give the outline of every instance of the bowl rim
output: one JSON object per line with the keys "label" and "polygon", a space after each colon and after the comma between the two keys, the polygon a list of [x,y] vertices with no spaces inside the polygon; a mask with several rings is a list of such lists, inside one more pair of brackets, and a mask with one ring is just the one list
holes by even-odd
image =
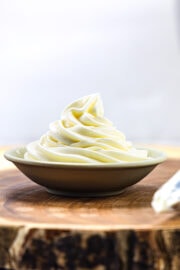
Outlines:
{"label": "bowl rim", "polygon": [[14,163],[19,164],[30,165],[47,167],[66,168],[96,168],[94,169],[101,168],[105,169],[108,168],[123,168],[140,167],[151,166],[156,165],[161,163],[167,159],[167,155],[162,151],[152,148],[138,147],[138,149],[145,150],[146,150],[155,154],[156,156],[151,159],[140,161],[131,162],[123,163],[104,163],[100,164],[86,163],[64,163],[60,162],[42,161],[32,161],[26,160],[20,157],[18,157],[14,154],[18,151],[21,151],[26,149],[26,147],[24,146],[21,146],[7,150],[4,154],[4,157],[8,160]]}

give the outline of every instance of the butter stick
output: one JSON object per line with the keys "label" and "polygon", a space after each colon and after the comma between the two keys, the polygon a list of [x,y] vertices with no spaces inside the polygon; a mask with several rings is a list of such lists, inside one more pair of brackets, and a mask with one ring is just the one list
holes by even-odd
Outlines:
{"label": "butter stick", "polygon": [[178,170],[169,180],[156,191],[153,197],[151,204],[156,213],[164,212],[170,210],[172,210],[174,207],[179,206],[180,202],[180,170]]}

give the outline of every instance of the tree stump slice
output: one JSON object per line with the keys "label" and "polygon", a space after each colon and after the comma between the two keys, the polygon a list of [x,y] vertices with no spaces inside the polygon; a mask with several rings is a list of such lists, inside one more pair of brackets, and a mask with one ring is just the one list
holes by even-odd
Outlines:
{"label": "tree stump slice", "polygon": [[129,188],[120,195],[103,198],[67,198],[50,194],[42,187],[32,182],[20,172],[16,169],[0,169],[0,269],[24,270],[73,269],[83,270],[88,269],[102,270],[106,269],[135,270],[180,270],[180,218],[178,210],[160,214],[156,214],[151,207],[150,203],[154,192],[178,170],[180,166],[180,159],[170,159],[160,165],[149,175],[137,184]]}

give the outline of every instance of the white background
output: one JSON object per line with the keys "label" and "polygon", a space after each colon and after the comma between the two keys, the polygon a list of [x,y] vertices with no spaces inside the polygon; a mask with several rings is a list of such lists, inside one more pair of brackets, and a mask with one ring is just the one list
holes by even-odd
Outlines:
{"label": "white background", "polygon": [[1,0],[0,5],[0,125],[0,144],[27,142],[39,138],[48,128],[50,122],[59,118],[64,107],[73,100],[85,95],[97,92],[101,94],[104,104],[106,117],[112,120],[119,129],[125,133],[128,139],[140,142],[164,142],[180,144],[180,59],[178,33],[177,7],[175,2],[171,0],[131,0],[111,0],[107,1],[97,0],[69,1],[53,0],[49,1],[27,0]]}

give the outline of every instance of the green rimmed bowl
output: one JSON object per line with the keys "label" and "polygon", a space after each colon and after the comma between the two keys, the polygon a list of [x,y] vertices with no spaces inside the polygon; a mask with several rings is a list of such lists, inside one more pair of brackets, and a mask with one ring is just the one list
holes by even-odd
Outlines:
{"label": "green rimmed bowl", "polygon": [[6,159],[14,163],[19,170],[30,179],[36,183],[46,188],[48,192],[58,195],[78,197],[80,196],[87,197],[96,197],[113,195],[121,193],[125,189],[141,180],[152,171],[155,167],[166,159],[166,155],[162,152],[154,149],[143,148],[148,151],[148,156],[151,158],[143,161],[122,163],[118,164],[99,164],[95,165],[89,164],[80,164],[68,163],[68,164],[56,162],[30,161],[24,159],[25,147],[19,147],[8,151],[4,155]]}

